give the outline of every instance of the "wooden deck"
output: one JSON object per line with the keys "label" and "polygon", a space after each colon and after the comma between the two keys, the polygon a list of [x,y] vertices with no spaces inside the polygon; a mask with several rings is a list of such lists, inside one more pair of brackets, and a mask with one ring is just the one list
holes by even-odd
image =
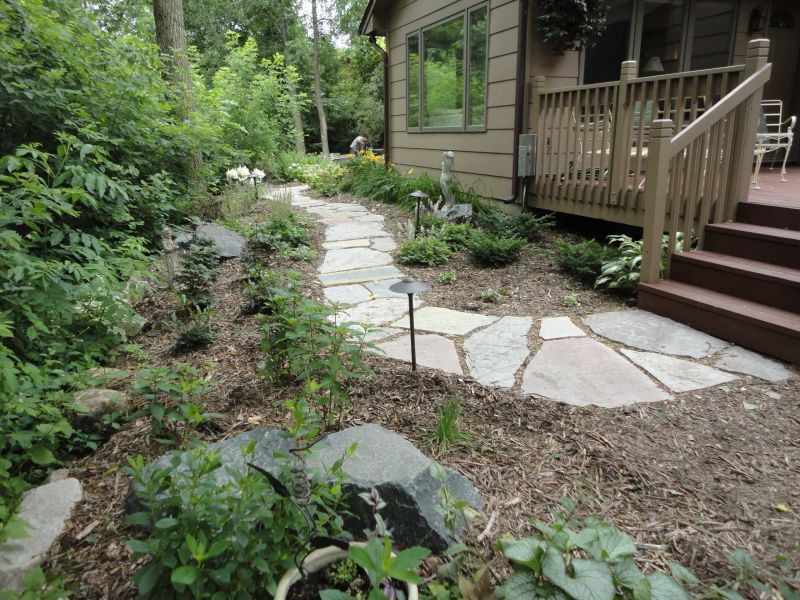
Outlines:
{"label": "wooden deck", "polygon": [[748,201],[768,203],[790,203],[800,206],[800,166],[787,166],[786,182],[780,182],[780,163],[776,163],[775,170],[769,170],[769,162],[765,161],[762,166],[759,178],[760,189],[756,190],[751,183]]}

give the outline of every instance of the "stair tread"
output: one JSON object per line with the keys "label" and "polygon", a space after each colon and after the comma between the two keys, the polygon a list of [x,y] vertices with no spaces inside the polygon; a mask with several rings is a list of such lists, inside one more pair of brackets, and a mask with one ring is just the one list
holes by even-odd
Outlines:
{"label": "stair tread", "polygon": [[724,232],[743,235],[750,237],[765,239],[795,245],[800,245],[800,231],[791,230],[740,222],[728,222],[726,223],[709,224],[705,226],[707,230]]}
{"label": "stair tread", "polygon": [[727,254],[703,250],[691,251],[693,252],[674,253],[672,257],[673,261],[697,262],[718,267],[731,271],[743,272],[756,277],[777,280],[793,286],[800,286],[800,270],[780,265]]}
{"label": "stair tread", "polygon": [[651,292],[667,296],[676,297],[682,301],[694,302],[705,306],[717,312],[772,329],[781,331],[800,338],[800,314],[776,308],[770,306],[688,284],[671,280],[666,280],[653,284],[640,284],[641,287]]}
{"label": "stair tread", "polygon": [[744,204],[784,208],[794,210],[800,212],[800,203],[776,199],[760,199],[755,201],[751,200],[747,200]]}

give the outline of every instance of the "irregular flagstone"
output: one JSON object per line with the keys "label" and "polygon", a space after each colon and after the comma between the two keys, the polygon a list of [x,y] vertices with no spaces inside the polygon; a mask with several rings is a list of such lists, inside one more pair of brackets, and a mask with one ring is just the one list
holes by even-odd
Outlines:
{"label": "irregular flagstone", "polygon": [[529,354],[527,338],[533,320],[529,317],[519,317],[507,316],[486,328],[470,336],[464,343],[467,365],[471,375],[483,385],[511,388],[515,382],[515,375]]}
{"label": "irregular flagstone", "polygon": [[[370,239],[364,238],[362,239],[346,240],[331,242],[323,242],[322,247],[327,250],[341,248],[369,247],[371,243]],[[377,250],[382,250],[379,248],[374,248]]]}
{"label": "irregular flagstone", "polygon": [[616,407],[645,402],[652,402],[670,399],[669,395],[660,389],[642,372],[606,345],[590,338],[585,337],[545,341],[538,352],[529,363],[523,375],[522,390],[525,395],[535,395],[574,405],[595,405],[603,407]]}
{"label": "irregular flagstone", "polygon": [[357,215],[353,217],[355,221],[364,222],[384,222],[384,216],[378,214],[372,213]]}
{"label": "irregular flagstone", "polygon": [[65,526],[75,507],[82,500],[82,486],[76,478],[65,478],[50,482],[30,490],[23,495],[17,516],[27,524],[26,538],[17,540],[7,540],[0,547],[0,590],[12,589],[21,587],[26,573],[31,569],[43,563],[50,548],[64,530]]}
{"label": "irregular flagstone", "polygon": [[[382,325],[393,321],[408,312],[408,303],[406,299],[390,298],[380,298],[378,299],[369,301],[358,304],[341,312],[338,318],[339,322],[344,322],[348,321],[376,325]],[[415,300],[415,307],[421,302],[416,299]]]}
{"label": "irregular flagstone", "polygon": [[[415,335],[416,357],[418,365],[432,368],[459,375],[464,375],[458,356],[454,341],[438,335]],[[410,335],[405,335],[395,340],[377,344],[377,347],[385,352],[386,356],[393,359],[411,362]]]}
{"label": "irregular flagstone", "polygon": [[376,250],[384,251],[389,252],[397,248],[397,245],[393,238],[389,237],[379,237],[372,240],[372,248]]}
{"label": "irregular flagstone", "polygon": [[643,368],[669,388],[676,392],[683,392],[705,388],[736,380],[735,376],[704,365],[685,360],[650,352],[640,352],[622,348],[620,352],[633,362]]}
{"label": "irregular flagstone", "polygon": [[372,292],[362,285],[358,284],[352,284],[348,285],[338,286],[324,288],[323,292],[326,298],[330,302],[351,305],[370,300],[372,297]]}
{"label": "irregular flagstone", "polygon": [[[415,313],[415,328],[422,330],[453,335],[465,335],[473,330],[490,324],[496,321],[499,317],[452,310],[447,308],[431,307],[426,307]],[[409,320],[407,316],[392,325],[398,327],[409,328]]]}
{"label": "irregular flagstone", "polygon": [[599,313],[585,317],[583,321],[597,334],[604,337],[638,349],[696,358],[706,357],[727,346],[726,342],[669,319],[645,311],[634,309],[634,310]]}
{"label": "irregular flagstone", "polygon": [[399,279],[396,280],[389,279],[366,284],[366,286],[370,291],[378,297],[390,297],[407,298],[407,294],[394,292],[389,289],[391,285],[398,283]]}
{"label": "irregular flagstone", "polygon": [[344,248],[340,249],[332,249],[327,252],[323,262],[319,268],[319,273],[328,273],[388,265],[392,264],[392,258],[389,254],[366,248]]}
{"label": "irregular flagstone", "polygon": [[365,238],[378,237],[386,237],[388,234],[380,223],[362,223],[350,221],[348,222],[334,224],[328,227],[325,233],[326,241],[336,241]]}
{"label": "irregular flagstone", "polygon": [[372,282],[384,279],[398,279],[403,276],[400,271],[393,266],[385,266],[376,268],[360,269],[323,274],[319,276],[319,280],[326,286],[339,285],[354,283]]}
{"label": "irregular flagstone", "polygon": [[587,334],[574,324],[569,317],[552,317],[542,319],[539,334],[541,338],[546,340],[573,337],[582,337]]}
{"label": "irregular flagstone", "polygon": [[738,373],[749,375],[774,383],[792,378],[793,374],[780,363],[740,347],[733,347],[722,351],[714,364],[717,368]]}

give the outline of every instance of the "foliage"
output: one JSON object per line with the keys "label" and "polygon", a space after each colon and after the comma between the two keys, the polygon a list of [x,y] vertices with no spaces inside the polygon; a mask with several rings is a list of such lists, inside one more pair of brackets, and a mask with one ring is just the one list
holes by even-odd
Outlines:
{"label": "foliage", "polygon": [[210,290],[210,286],[219,273],[219,256],[216,244],[211,240],[197,236],[193,236],[190,241],[186,253],[182,256],[180,273],[175,277],[179,290],[190,309],[200,310],[205,309],[213,304],[213,297]]}
{"label": "foliage", "polygon": [[452,254],[450,247],[441,239],[436,236],[426,236],[405,243],[401,245],[398,251],[397,260],[402,264],[414,265],[437,266],[445,263]]}
{"label": "foliage", "polygon": [[447,285],[451,284],[457,281],[457,277],[455,273],[451,271],[452,272],[444,272],[440,274],[437,280],[439,284]]}
{"label": "foliage", "polygon": [[473,258],[480,264],[488,266],[501,266],[513,263],[519,259],[521,249],[526,243],[524,239],[513,236],[510,237],[493,234],[480,234],[473,242],[470,249]]}
{"label": "foliage", "polygon": [[300,285],[299,274],[292,272],[283,274],[267,269],[262,265],[258,264],[248,269],[248,276],[243,289],[246,302],[244,308],[249,313],[272,314],[284,299],[284,293],[293,291]]}
{"label": "foliage", "polygon": [[458,425],[458,421],[461,414],[461,404],[457,398],[451,397],[439,405],[437,409],[437,417],[436,428],[432,433],[431,437],[433,441],[438,447],[440,452],[446,452],[456,445],[468,442],[472,439],[472,434],[466,430],[462,430]]}
{"label": "foliage", "polygon": [[188,322],[179,323],[177,339],[171,351],[176,354],[181,354],[206,347],[213,342],[215,335],[212,319],[213,312],[210,308],[198,309],[191,310],[189,317]]}
{"label": "foliage", "polygon": [[556,240],[555,244],[556,248],[555,259],[560,269],[574,276],[584,283],[594,283],[599,274],[603,264],[613,260],[616,254],[615,249],[599,243],[592,239],[586,239],[576,242],[571,242],[563,240]]}
{"label": "foliage", "polygon": [[37,566],[29,570],[25,575],[23,582],[23,586],[21,590],[8,590],[0,591],[0,600],[61,600],[73,595],[65,589],[65,578],[59,577],[48,581],[41,567]]}
{"label": "foliage", "polygon": [[468,224],[455,224],[449,223],[442,226],[438,233],[439,238],[446,243],[451,250],[456,251],[469,249],[474,241],[479,237],[479,230]]}
{"label": "foliage", "polygon": [[636,546],[633,540],[612,525],[594,517],[579,520],[573,516],[575,505],[565,497],[562,512],[556,512],[552,523],[534,522],[537,533],[527,538],[516,540],[507,538],[499,541],[499,548],[512,564],[514,572],[497,592],[499,597],[507,600],[540,598],[567,597],[577,600],[613,600],[617,599],[688,600],[689,596],[680,582],[661,571],[645,575],[635,563]]}
{"label": "foliage", "polygon": [[564,306],[569,307],[577,307],[581,306],[578,295],[577,293],[568,293],[570,294],[565,294],[563,298],[563,302]]}
{"label": "foliage", "polygon": [[279,256],[284,259],[290,261],[313,262],[317,256],[317,252],[313,247],[307,246],[300,246],[295,248],[285,248],[279,252]]}
{"label": "foliage", "polygon": [[590,44],[602,34],[606,27],[606,17],[609,7],[608,0],[541,0],[536,18],[536,24],[545,45],[551,49],[555,54],[562,55],[569,50],[579,50]]}
{"label": "foliage", "polygon": [[[643,246],[643,240],[636,241],[625,235],[611,235],[607,238],[610,245],[616,245],[617,253],[615,257],[601,266],[600,273],[595,282],[595,287],[607,287],[611,289],[618,289],[632,294],[636,293],[640,275]],[[660,274],[663,278],[669,253],[669,236],[665,234],[662,238],[662,244]],[[680,252],[680,245],[683,240],[683,235],[680,231],[677,236],[676,249]]]}
{"label": "foliage", "polygon": [[[278,578],[302,556],[306,549],[306,541],[288,532],[304,531],[311,526],[310,536],[328,536],[342,534],[342,520],[336,511],[341,498],[341,460],[324,475],[313,473],[308,476],[307,500],[301,511],[293,498],[275,492],[272,482],[254,470],[225,470],[227,482],[221,485],[217,480],[223,467],[218,451],[199,449],[186,454],[183,462],[177,453],[166,467],[146,469],[142,458],[130,459],[126,472],[132,476],[138,487],[137,496],[146,509],[127,518],[128,523],[146,528],[148,537],[126,541],[136,559],[145,557],[148,562],[133,576],[140,596],[151,598],[259,598],[274,593]],[[283,489],[293,487],[292,460],[283,456],[278,478]],[[252,441],[242,452],[243,463],[253,460],[256,442]]]}
{"label": "foliage", "polygon": [[305,223],[298,214],[293,212],[286,217],[273,216],[265,222],[254,227],[250,242],[254,248],[271,253],[280,252],[288,249],[312,246],[308,229]]}
{"label": "foliage", "polygon": [[414,190],[422,190],[432,198],[438,198],[441,194],[438,182],[426,174],[415,177],[406,176],[397,171],[392,165],[387,169],[384,165],[382,160],[375,160],[366,156],[354,159],[349,167],[347,175],[343,182],[343,190],[348,191],[357,196],[364,197],[383,203],[394,204],[407,208],[415,207],[415,199],[409,196]]}
{"label": "foliage", "polygon": [[524,212],[518,215],[508,215],[497,210],[490,210],[481,214],[479,220],[480,227],[487,233],[504,236],[516,236],[531,241],[541,240],[544,232],[556,225],[552,214],[539,215],[529,212]]}
{"label": "foliage", "polygon": [[483,302],[488,303],[498,303],[502,296],[501,293],[493,288],[488,288],[483,292],[482,292],[480,297]]}

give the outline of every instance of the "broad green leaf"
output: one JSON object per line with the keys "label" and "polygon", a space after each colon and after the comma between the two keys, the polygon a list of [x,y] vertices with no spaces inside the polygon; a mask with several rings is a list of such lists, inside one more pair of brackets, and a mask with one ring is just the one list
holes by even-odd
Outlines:
{"label": "broad green leaf", "polygon": [[55,457],[49,449],[42,445],[36,444],[29,449],[28,452],[31,459],[35,464],[42,465],[50,464],[56,461]]}
{"label": "broad green leaf", "polygon": [[501,540],[500,544],[504,555],[508,559],[513,563],[523,565],[536,572],[540,571],[541,567],[541,559],[547,547],[546,543],[537,538],[530,537],[517,540]]}
{"label": "broad green leaf", "polygon": [[647,579],[636,564],[633,558],[627,557],[614,566],[614,570],[615,582],[620,586],[628,589],[633,590],[639,585],[642,580]]}
{"label": "broad green leaf", "polygon": [[691,586],[699,584],[698,578],[688,569],[679,563],[672,561],[667,561],[674,578]]}
{"label": "broad green leaf", "polygon": [[542,563],[542,572],[545,578],[576,600],[614,600],[615,591],[611,571],[607,564],[593,560],[573,559],[571,564],[574,574],[568,575],[562,556],[553,549],[548,549],[544,556]]}
{"label": "broad green leaf", "polygon": [[400,552],[396,557],[392,565],[392,570],[413,570],[419,567],[421,562],[430,555],[430,550],[420,547],[413,547]]}
{"label": "broad green leaf", "polygon": [[152,563],[146,565],[134,574],[134,579],[141,597],[147,597],[156,586],[158,582],[162,569],[160,565]]}
{"label": "broad green leaf", "polygon": [[664,573],[657,572],[647,576],[647,580],[650,584],[651,596],[651,600],[689,600],[689,595],[679,583]]}
{"label": "broad green leaf", "polygon": [[166,517],[161,519],[155,523],[155,528],[160,529],[168,529],[173,527],[178,524],[178,520],[174,518]]}
{"label": "broad green leaf", "polygon": [[188,565],[186,566],[182,566],[172,571],[171,578],[171,582],[175,584],[191,585],[196,581],[199,574],[199,567],[192,565]]}
{"label": "broad green leaf", "polygon": [[353,600],[352,596],[341,591],[329,589],[330,590],[323,590],[319,592],[321,600]]}

